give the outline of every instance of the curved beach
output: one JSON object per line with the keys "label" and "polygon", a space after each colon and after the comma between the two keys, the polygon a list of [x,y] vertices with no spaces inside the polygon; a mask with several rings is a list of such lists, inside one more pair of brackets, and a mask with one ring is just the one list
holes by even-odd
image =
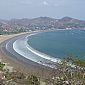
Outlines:
{"label": "curved beach", "polygon": [[[13,35],[10,40],[10,38],[6,38],[8,39],[4,41],[3,39],[4,42],[1,43],[0,48],[0,57],[2,57],[2,60],[8,63],[12,66],[19,71],[22,71],[26,73],[30,73],[41,76],[43,75],[46,76],[44,77],[49,76],[50,72],[51,74],[52,68],[50,68],[47,66],[45,66],[41,64],[34,62],[29,59],[27,59],[21,55],[16,52],[13,48],[13,43],[19,39],[22,39],[29,35],[31,33],[26,33],[28,34],[22,34],[17,36],[16,34],[15,38]],[[34,55],[36,54],[32,54],[32,51],[30,55],[29,53],[29,56]],[[41,61],[40,63],[42,63]]]}
{"label": "curved beach", "polygon": [[[54,68],[53,62],[54,63],[59,63],[60,61],[60,60],[56,58],[52,58],[52,57],[38,51],[29,46],[27,42],[29,38],[29,36],[31,36],[36,34],[35,32],[34,34],[30,34],[28,37],[28,35],[21,37],[23,38],[18,39],[13,43],[13,47],[14,51],[15,51],[19,54],[27,59],[28,59],[39,64],[41,64],[49,67]],[[7,46],[6,46],[8,50],[9,50]],[[8,44],[9,44],[9,43],[8,42]]]}

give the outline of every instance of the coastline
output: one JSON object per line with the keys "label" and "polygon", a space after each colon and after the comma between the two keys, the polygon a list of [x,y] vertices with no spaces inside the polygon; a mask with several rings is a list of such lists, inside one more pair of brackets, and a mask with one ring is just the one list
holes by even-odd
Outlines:
{"label": "coastline", "polygon": [[[14,67],[14,69],[18,70],[16,71],[21,71],[25,73],[29,73],[27,74],[31,73],[30,74],[38,75],[38,76],[46,78],[47,77],[53,75],[53,73],[52,75],[53,69],[46,66],[40,65],[35,63],[36,62],[32,62],[29,60],[28,62],[30,63],[28,64],[24,62],[22,62],[24,58],[22,56],[22,60],[20,57],[21,60],[17,60],[17,58],[10,57],[14,55],[9,55],[9,53],[8,52],[4,52],[7,50],[2,50],[0,45],[0,58],[2,58],[2,61],[5,62]],[[4,42],[10,41],[12,38],[15,38],[20,35],[21,37],[21,35],[25,35],[26,33],[30,34],[31,33],[35,33],[33,32],[28,32],[24,33],[10,35],[1,35],[0,38],[1,36],[0,41],[3,41],[1,42],[0,43],[0,44]],[[35,31],[38,32],[43,32],[56,31],[54,30],[48,30],[44,31]],[[34,65],[36,64],[36,66]]]}
{"label": "coastline", "polygon": [[[13,66],[15,70],[24,72],[24,73],[28,73],[29,74],[30,73],[31,74],[37,75],[37,76],[44,77],[45,78],[49,76],[49,74],[51,74],[52,73],[52,69],[49,68],[47,67],[44,67],[44,66],[40,65],[39,66],[37,65],[35,66],[35,65],[32,65],[30,64],[29,65],[23,62],[18,60],[16,58],[11,57],[11,55],[8,54],[7,52],[5,52],[6,51],[1,49],[1,46],[0,46],[0,57],[2,59],[3,62],[7,63],[7,64],[9,64],[10,66]],[[0,36],[1,38],[0,38],[0,41],[2,41],[2,42],[0,42],[0,44],[4,42],[7,40],[8,41],[12,38],[16,37],[16,36],[18,36],[18,35],[26,34],[27,33],[15,34],[15,35],[9,35],[7,36],[7,35],[6,36],[5,35]],[[31,62],[29,61],[29,63],[33,63],[33,62]],[[8,40],[8,39],[10,39]],[[36,64],[34,63],[34,64]],[[29,34],[29,33],[28,33]],[[51,75],[50,76],[51,76]]]}
{"label": "coastline", "polygon": [[54,62],[55,63],[60,63],[61,60],[57,58],[53,58],[50,56],[40,52],[34,49],[27,43],[28,39],[26,39],[33,35],[38,34],[36,33],[32,33],[28,35],[27,35],[23,38],[18,39],[13,43],[13,47],[14,51],[15,51],[19,54],[26,58],[27,59],[28,59],[39,64],[41,64],[47,66],[51,68],[55,68]]}

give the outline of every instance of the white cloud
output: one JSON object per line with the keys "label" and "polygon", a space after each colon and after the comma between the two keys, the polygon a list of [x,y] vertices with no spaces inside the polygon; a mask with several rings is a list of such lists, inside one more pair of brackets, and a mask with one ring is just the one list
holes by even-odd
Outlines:
{"label": "white cloud", "polygon": [[43,4],[47,6],[50,4],[46,1],[43,1]]}
{"label": "white cloud", "polygon": [[29,5],[33,3],[30,1],[24,0],[26,1],[21,1],[20,3],[24,5]]}

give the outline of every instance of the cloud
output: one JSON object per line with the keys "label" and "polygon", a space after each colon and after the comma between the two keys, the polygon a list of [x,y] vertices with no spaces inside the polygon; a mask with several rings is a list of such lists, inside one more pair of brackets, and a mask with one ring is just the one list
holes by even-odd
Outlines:
{"label": "cloud", "polygon": [[50,4],[46,1],[43,1],[43,4],[47,6]]}
{"label": "cloud", "polygon": [[21,1],[20,4],[27,5],[29,5],[33,3],[30,1],[24,0],[26,1]]}
{"label": "cloud", "polygon": [[51,6],[55,6],[55,7],[64,5],[69,1],[67,0],[44,0],[43,3],[43,5],[49,6],[47,5]]}

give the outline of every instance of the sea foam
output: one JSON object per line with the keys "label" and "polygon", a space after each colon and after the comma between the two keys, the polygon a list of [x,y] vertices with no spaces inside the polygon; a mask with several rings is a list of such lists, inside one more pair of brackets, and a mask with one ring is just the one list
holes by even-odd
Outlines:
{"label": "sea foam", "polygon": [[19,54],[26,58],[31,60],[32,61],[43,65],[48,66],[52,68],[56,67],[52,64],[54,63],[60,63],[61,61],[61,60],[57,58],[53,58],[50,56],[36,50],[31,47],[27,42],[29,38],[29,36],[31,36],[36,34],[38,33],[36,33],[28,35],[23,38],[16,40],[13,44],[13,49]]}

